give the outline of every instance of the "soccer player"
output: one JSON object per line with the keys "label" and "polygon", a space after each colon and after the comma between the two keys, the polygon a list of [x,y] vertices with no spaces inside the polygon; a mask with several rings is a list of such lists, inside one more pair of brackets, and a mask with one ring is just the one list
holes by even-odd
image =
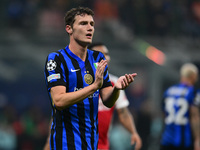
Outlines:
{"label": "soccer player", "polygon": [[176,85],[169,87],[164,94],[163,108],[165,113],[165,117],[164,119],[165,125],[161,140],[161,146],[160,150],[200,150],[200,132],[199,127],[200,129],[199,120],[199,115],[198,108],[199,107],[195,106],[194,100],[195,96],[195,90],[194,85],[197,81],[198,77],[198,69],[195,65],[190,63],[186,63],[181,67],[180,72],[180,83]]}
{"label": "soccer player", "polygon": [[[141,139],[137,132],[134,122],[133,118],[128,108],[129,102],[126,96],[124,91],[120,91],[120,95],[115,104],[116,105],[111,108],[107,108],[109,107],[104,106],[101,99],[99,99],[98,115],[99,129],[99,136],[98,149],[101,150],[109,150],[109,138],[108,140],[109,134],[109,128],[111,123],[114,110],[116,108],[120,123],[131,133],[131,145],[136,144],[136,150],[140,149],[142,145]],[[109,65],[110,59],[109,52],[107,48],[104,44],[99,42],[100,43],[93,43],[88,46],[88,49],[99,51],[103,53]],[[118,78],[115,76],[111,74],[109,74],[109,75],[112,85],[114,85]]]}
{"label": "soccer player", "polygon": [[126,88],[129,84],[133,82],[136,75],[136,73],[130,74],[126,74],[118,79],[115,85],[112,87],[109,77],[107,63],[103,54],[99,52],[87,49],[88,44],[92,42],[94,31],[94,21],[93,17],[94,13],[91,9],[83,7],[76,8],[73,8],[66,13],[65,18],[65,22],[66,26],[65,29],[69,36],[69,44],[65,48],[49,54],[46,61],[45,70],[45,79],[52,106],[52,114],[53,119],[51,127],[50,144],[50,149],[57,150],[96,150],[98,142],[98,100],[100,95],[105,106],[112,107],[117,99],[120,91]]}

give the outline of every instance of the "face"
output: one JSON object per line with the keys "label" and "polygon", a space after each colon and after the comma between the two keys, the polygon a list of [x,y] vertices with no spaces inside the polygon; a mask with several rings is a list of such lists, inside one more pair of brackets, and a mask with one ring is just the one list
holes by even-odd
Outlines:
{"label": "face", "polygon": [[83,46],[85,46],[91,43],[92,41],[93,36],[94,32],[94,21],[92,16],[90,15],[85,14],[83,15],[79,15],[75,16],[75,21],[73,25],[73,26],[66,25],[68,26],[66,26],[66,30],[69,34],[70,36],[70,40],[74,40],[75,41],[79,44]]}
{"label": "face", "polygon": [[91,49],[102,52],[104,54],[105,58],[109,64],[110,60],[109,52],[106,46],[102,45],[98,46],[95,46]]}

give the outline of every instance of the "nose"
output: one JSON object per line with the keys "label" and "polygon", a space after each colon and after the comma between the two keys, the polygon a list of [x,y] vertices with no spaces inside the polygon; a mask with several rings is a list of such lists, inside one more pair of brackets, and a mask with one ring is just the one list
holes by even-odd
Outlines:
{"label": "nose", "polygon": [[87,25],[88,31],[93,31],[94,29],[94,25],[93,25],[90,23],[88,23],[88,27]]}
{"label": "nose", "polygon": [[93,31],[94,27],[90,25],[88,25],[88,31]]}

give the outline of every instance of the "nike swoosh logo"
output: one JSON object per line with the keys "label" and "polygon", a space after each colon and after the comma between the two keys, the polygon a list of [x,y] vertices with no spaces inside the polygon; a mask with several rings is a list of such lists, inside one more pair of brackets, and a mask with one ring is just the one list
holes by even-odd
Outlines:
{"label": "nike swoosh logo", "polygon": [[76,70],[71,69],[71,72],[75,72],[81,70],[79,69],[74,69]]}

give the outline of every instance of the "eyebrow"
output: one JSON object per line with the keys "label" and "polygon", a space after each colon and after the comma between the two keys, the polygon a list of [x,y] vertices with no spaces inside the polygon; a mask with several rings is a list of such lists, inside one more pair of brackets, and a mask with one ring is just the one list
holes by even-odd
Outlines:
{"label": "eyebrow", "polygon": [[79,24],[82,23],[90,23],[91,25],[91,22],[94,26],[95,22],[93,21],[89,21],[83,20],[79,22]]}

